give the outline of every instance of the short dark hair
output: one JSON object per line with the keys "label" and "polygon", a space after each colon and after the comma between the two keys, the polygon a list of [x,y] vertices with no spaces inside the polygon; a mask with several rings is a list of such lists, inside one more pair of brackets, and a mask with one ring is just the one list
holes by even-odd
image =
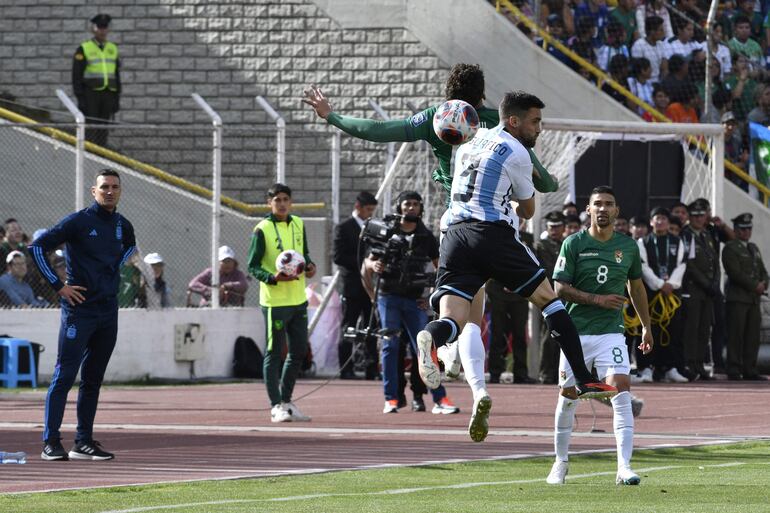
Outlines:
{"label": "short dark hair", "polygon": [[637,78],[641,73],[643,71],[651,67],[650,61],[647,58],[641,57],[640,58],[636,58],[632,60],[632,75]]}
{"label": "short dark hair", "polygon": [[661,17],[657,16],[650,16],[645,19],[645,33],[648,34],[653,31],[657,30],[659,28],[663,25],[664,21]]}
{"label": "short dark hair", "polygon": [[118,172],[112,169],[108,168],[104,168],[99,171],[95,176],[95,180],[99,178],[101,176],[111,176],[116,177],[121,182],[121,178]]}
{"label": "short dark hair", "polygon": [[377,205],[378,201],[374,195],[367,191],[360,191],[356,197],[356,201],[360,206]]}
{"label": "short dark hair", "polygon": [[6,227],[11,223],[18,223],[18,220],[15,218],[9,218],[4,221],[4,226],[6,226]]}
{"label": "short dark hair", "polygon": [[599,185],[601,186],[594,187],[591,192],[589,196],[589,198],[596,194],[608,194],[613,196],[614,197],[616,196],[613,189],[609,186],[605,185]]}
{"label": "short dark hair", "polygon": [[669,217],[669,223],[675,225],[679,226],[681,229],[682,225],[681,219],[678,216],[672,215],[670,216]]}
{"label": "short dark hair", "polygon": [[465,101],[474,107],[480,106],[485,97],[484,91],[485,87],[484,74],[479,65],[475,64],[457,63],[451,69],[445,85],[445,100],[457,99]]}
{"label": "short dark hair", "polygon": [[499,106],[499,113],[500,119],[506,119],[511,116],[515,115],[520,117],[532,108],[537,108],[542,109],[546,105],[536,96],[523,91],[513,91],[505,94]]}
{"label": "short dark hair", "polygon": [[673,54],[668,61],[668,65],[669,73],[676,73],[683,69],[687,63],[685,57],[680,54]]}
{"label": "short dark hair", "polygon": [[750,19],[747,16],[743,15],[739,15],[734,18],[733,22],[733,26],[736,27],[740,24],[744,24],[745,23],[750,25],[751,23]]}
{"label": "short dark hair", "polygon": [[281,183],[275,183],[268,189],[266,195],[269,200],[281,193],[285,193],[290,197],[292,196],[292,192],[289,186]]}
{"label": "short dark hair", "polygon": [[571,214],[566,216],[565,217],[565,225],[568,224],[574,223],[579,224],[581,224],[581,221],[578,215]]}
{"label": "short dark hair", "polygon": [[628,68],[628,59],[625,55],[621,54],[616,54],[611,58],[608,66],[610,74],[614,75],[618,75],[622,72]]}
{"label": "short dark hair", "polygon": [[616,21],[611,21],[605,29],[608,37],[610,36],[617,37],[621,35],[625,29],[623,25]]}
{"label": "short dark hair", "polygon": [[653,87],[652,94],[653,99],[658,92],[662,92],[669,96],[668,92],[665,87],[661,84],[660,83],[656,83]]}

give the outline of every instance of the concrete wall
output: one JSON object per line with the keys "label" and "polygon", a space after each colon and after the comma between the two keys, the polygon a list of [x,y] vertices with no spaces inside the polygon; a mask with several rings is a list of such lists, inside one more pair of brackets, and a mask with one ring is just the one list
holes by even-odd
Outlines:
{"label": "concrete wall", "polygon": [[[156,378],[190,379],[190,363],[174,361],[174,328],[175,324],[198,323],[204,326],[205,334],[205,357],[194,364],[195,375],[200,378],[232,376],[233,344],[237,336],[243,335],[251,337],[263,346],[263,317],[259,309],[226,309],[215,311],[208,309],[178,309],[157,311],[137,310],[120,310],[118,340],[105,377],[105,381],[123,381]],[[39,378],[44,381],[50,380],[56,362],[58,333],[60,321],[60,310],[0,310],[0,331],[45,345],[45,350],[40,356]]]}

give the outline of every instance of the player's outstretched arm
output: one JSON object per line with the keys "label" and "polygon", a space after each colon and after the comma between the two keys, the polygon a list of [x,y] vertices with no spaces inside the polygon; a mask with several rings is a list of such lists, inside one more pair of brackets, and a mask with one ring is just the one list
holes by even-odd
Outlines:
{"label": "player's outstretched arm", "polygon": [[619,310],[625,303],[625,297],[620,295],[612,294],[604,295],[591,293],[582,291],[565,282],[556,280],[555,285],[556,293],[562,299],[568,302],[573,303],[594,306],[612,310]]}
{"label": "player's outstretched arm", "polygon": [[638,347],[643,351],[643,355],[651,352],[654,344],[651,332],[651,325],[647,295],[645,287],[641,278],[629,280],[627,286],[631,302],[642,324],[642,341]]}
{"label": "player's outstretched arm", "polygon": [[374,142],[409,142],[419,140],[416,134],[408,132],[409,121],[404,119],[384,121],[366,119],[340,115],[334,112],[331,104],[317,85],[311,85],[304,93],[303,102],[311,106],[319,117],[324,118],[327,122],[348,134],[361,139]]}

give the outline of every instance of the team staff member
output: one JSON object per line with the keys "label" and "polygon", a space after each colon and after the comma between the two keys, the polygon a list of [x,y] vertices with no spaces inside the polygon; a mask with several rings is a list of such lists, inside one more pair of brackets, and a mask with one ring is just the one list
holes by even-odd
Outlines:
{"label": "team staff member", "polygon": [[[365,222],[372,217],[378,203],[374,195],[367,191],[361,191],[357,196],[351,217],[337,225],[334,232],[333,262],[338,266],[342,280],[342,305],[343,315],[340,341],[338,345],[339,351],[340,379],[354,379],[355,375],[351,356],[353,352],[352,343],[343,337],[348,327],[356,328],[359,317],[363,316],[364,322],[368,324],[372,306],[361,280],[361,268],[365,255],[363,248],[359,247],[360,235]],[[376,340],[366,340],[367,365],[365,370],[367,379],[375,379],[377,373]]]}
{"label": "team staff member", "polygon": [[727,357],[728,379],[765,380],[757,371],[757,359],[760,341],[760,326],[761,322],[760,297],[768,288],[768,275],[758,247],[750,241],[753,226],[751,213],[743,213],[732,220],[737,238],[727,243],[722,253],[722,258],[728,280],[726,290],[728,336]]}
{"label": "team staff member", "polygon": [[[305,278],[313,278],[317,268],[310,258],[303,219],[290,213],[292,204],[292,190],[286,185],[277,182],[267,190],[267,201],[272,213],[256,225],[252,238],[248,261],[249,272],[262,282],[260,289],[260,303],[265,318],[266,336],[266,347],[264,359],[264,379],[271,406],[271,421],[276,422],[309,421],[310,417],[303,414],[291,401],[296,379],[309,347],[308,334],[307,303],[305,292]],[[303,255],[306,263],[305,271],[295,278],[277,271],[275,264],[278,254],[291,249]],[[283,346],[288,344],[288,353],[281,371],[281,361]]]}
{"label": "team staff member", "polygon": [[[58,342],[58,356],[45,404],[44,448],[40,458],[47,461],[72,459],[105,460],[114,458],[113,454],[106,451],[93,438],[93,426],[103,377],[116,342],[118,326],[118,294],[121,267],[135,250],[134,229],[130,222],[116,211],[122,190],[119,173],[110,169],[103,169],[97,176],[91,193],[95,201],[90,207],[70,215],[33,241],[30,251],[39,270],[61,297],[61,323]],[[67,453],[62,446],[60,430],[68,393],[79,370],[81,375],[77,407],[78,424],[74,447]],[[66,243],[67,281],[63,283],[50,266],[45,254]]]}
{"label": "team staff member", "polygon": [[[73,91],[78,101],[78,108],[88,118],[87,123],[102,124],[112,119],[119,110],[119,99],[121,91],[119,54],[117,45],[107,40],[111,16],[99,13],[90,20],[93,37],[81,43],[74,55],[72,69],[72,83]],[[87,130],[87,140],[102,146],[107,143],[107,129]]]}

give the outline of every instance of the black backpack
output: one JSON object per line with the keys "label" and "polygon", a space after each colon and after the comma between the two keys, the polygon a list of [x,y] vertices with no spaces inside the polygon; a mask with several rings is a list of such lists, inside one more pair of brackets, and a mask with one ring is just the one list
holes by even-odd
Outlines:
{"label": "black backpack", "polygon": [[246,378],[263,379],[263,356],[254,340],[248,337],[240,336],[235,341],[234,351],[233,370],[234,376],[238,378]]}

